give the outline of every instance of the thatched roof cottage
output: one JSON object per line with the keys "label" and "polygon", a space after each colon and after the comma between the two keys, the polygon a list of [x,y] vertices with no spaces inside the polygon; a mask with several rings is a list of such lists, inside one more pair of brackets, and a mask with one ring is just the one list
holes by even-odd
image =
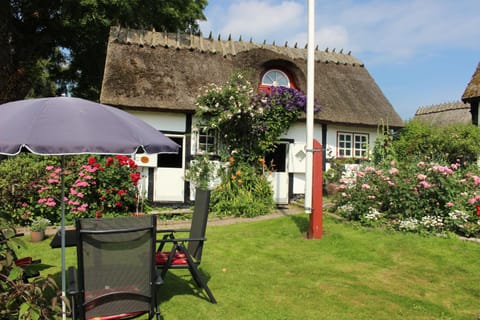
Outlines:
{"label": "thatched roof cottage", "polygon": [[479,116],[479,112],[480,90],[480,63],[479,63],[476,70],[473,75],[471,80],[467,86],[463,94],[462,99],[463,102],[470,104],[471,108],[472,119],[472,123],[478,126],[480,125]]}
{"label": "thatched roof cottage", "polygon": [[[306,91],[307,68],[307,50],[295,44],[279,45],[240,40],[215,38],[211,35],[206,38],[200,36],[127,29],[116,27],[111,29],[107,52],[105,71],[100,99],[102,103],[117,106],[139,116],[179,142],[183,147],[182,155],[176,159],[164,159],[160,156],[150,162],[148,195],[155,201],[187,201],[190,197],[188,183],[182,180],[187,165],[192,155],[213,149],[204,147],[203,143],[215,143],[214,137],[204,137],[196,131],[194,115],[196,97],[202,93],[202,88],[211,82],[222,86],[236,71],[242,71],[251,83],[259,86],[271,86],[268,75],[274,74],[280,78],[282,84]],[[348,52],[316,49],[315,54],[315,99],[319,101],[322,109],[315,117],[315,138],[324,145],[326,158],[354,158],[360,160],[367,158],[369,147],[373,146],[378,126],[384,124],[393,129],[403,127],[403,122],[365,67],[363,63]],[[293,126],[283,137],[275,159],[281,163],[277,163],[276,182],[277,202],[287,202],[292,195],[304,193],[305,123],[301,121]],[[167,188],[162,186],[168,179]],[[171,181],[181,181],[172,185]]]}
{"label": "thatched roof cottage", "polygon": [[452,102],[439,104],[421,107],[415,112],[414,120],[419,120],[425,123],[434,125],[438,125],[443,126],[453,124],[472,124],[472,118],[470,110],[470,105],[459,101]]}

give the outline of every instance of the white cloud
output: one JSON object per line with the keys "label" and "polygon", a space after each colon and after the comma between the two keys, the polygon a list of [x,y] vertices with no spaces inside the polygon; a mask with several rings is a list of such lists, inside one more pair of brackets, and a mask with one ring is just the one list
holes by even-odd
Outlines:
{"label": "white cloud", "polygon": [[336,48],[343,48],[347,46],[349,41],[348,31],[341,25],[330,25],[332,26],[327,26],[320,29],[316,31],[315,38],[317,42],[321,48],[325,47]]}
{"label": "white cloud", "polygon": [[[211,22],[212,32],[220,34],[224,38],[230,34],[237,39],[240,35],[245,39],[253,38],[257,43],[267,39],[268,42],[277,41],[285,41],[292,31],[302,27],[304,23],[305,17],[304,6],[297,2],[291,1],[251,0],[230,2],[220,13],[219,7],[214,8],[212,13],[219,14],[211,18],[216,20]],[[201,28],[204,34],[211,31],[204,29],[209,26],[205,24]]]}
{"label": "white cloud", "polygon": [[407,60],[418,54],[426,54],[431,49],[440,50],[447,47],[457,46],[465,48],[475,46],[480,49],[479,42],[474,40],[480,36],[480,22],[476,14],[480,9],[480,3],[476,0],[461,0],[457,1],[441,0],[413,0],[395,1],[376,0],[372,1],[345,1],[338,4],[327,5],[326,12],[318,14],[319,23],[327,28],[332,25],[340,25],[344,27],[347,33],[348,44],[356,53],[371,53],[377,55],[377,59],[383,59],[390,62]]}
{"label": "white cloud", "polygon": [[[339,0],[335,1],[315,0],[316,42],[320,48],[342,48],[347,51],[351,50],[356,55],[374,57],[375,63],[400,63],[411,59],[418,54],[426,56],[432,51],[440,51],[449,47],[468,48],[480,51],[480,21],[477,16],[480,11],[480,1],[476,0],[361,0]],[[207,13],[209,20],[202,23],[202,32],[207,35],[211,30],[215,35],[220,34],[224,40],[230,33],[236,40],[241,35],[244,40],[251,38],[256,42],[266,41],[281,44],[287,41],[291,46],[295,43],[303,47],[307,41],[307,1],[293,0],[276,1],[272,0],[243,0],[233,1],[211,0]]]}

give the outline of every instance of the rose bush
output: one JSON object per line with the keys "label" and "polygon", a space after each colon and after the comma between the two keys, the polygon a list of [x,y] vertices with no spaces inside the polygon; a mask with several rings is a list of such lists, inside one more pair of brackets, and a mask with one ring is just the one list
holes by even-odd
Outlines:
{"label": "rose bush", "polygon": [[76,217],[91,216],[98,216],[105,213],[112,214],[126,213],[135,211],[136,204],[138,200],[138,193],[137,184],[141,177],[139,172],[137,172],[137,166],[133,160],[127,156],[122,155],[118,155],[113,157],[90,157],[87,164],[82,166],[77,178],[69,190],[68,201],[68,205],[71,215]]}
{"label": "rose bush", "polygon": [[[76,161],[71,160],[63,171],[65,183],[66,220],[71,223],[76,217],[95,217],[103,214],[112,215],[126,214],[134,211],[138,200],[137,184],[141,177],[133,160],[127,156],[119,155],[115,156],[93,156]],[[57,165],[45,165],[44,174],[30,186],[36,190],[36,196],[31,196],[29,200],[23,201],[20,209],[26,221],[31,221],[37,217],[44,217],[54,222],[58,222],[60,218],[61,192],[61,180],[62,168]]]}
{"label": "rose bush", "polygon": [[[196,117],[199,121],[198,126],[218,132],[220,162],[225,163],[225,167],[220,172],[221,183],[212,193],[211,204],[212,212],[218,215],[253,216],[270,213],[274,206],[272,187],[267,178],[265,162],[258,162],[268,153],[274,151],[281,135],[287,131],[292,123],[296,121],[305,110],[306,106],[306,98],[304,93],[293,88],[273,87],[267,92],[258,91],[240,74],[236,74],[223,86],[209,85],[197,100],[197,108]],[[208,162],[196,162],[202,166],[191,167],[190,177],[204,173],[203,178],[209,170],[202,170],[208,167]],[[318,103],[315,109],[319,110]]]}
{"label": "rose bush", "polygon": [[454,232],[466,236],[480,236],[480,216],[478,216],[476,207],[480,204],[480,184],[479,169],[476,165],[468,166],[462,166],[459,162],[452,164],[444,164],[420,161],[414,165],[397,165],[395,161],[381,163],[377,166],[365,165],[357,172],[355,176],[342,178],[336,205],[338,212],[349,219],[358,221],[367,225],[385,225],[403,231],[434,233]]}
{"label": "rose bush", "polygon": [[[200,121],[199,125],[211,129],[217,130],[220,144],[224,149],[222,156],[225,161],[234,151],[238,161],[243,161],[255,164],[258,159],[267,153],[274,150],[281,134],[286,132],[292,123],[298,119],[306,107],[306,97],[304,93],[296,89],[283,87],[272,87],[270,92],[257,92],[250,83],[240,74],[236,74],[223,86],[211,85],[207,86],[203,94],[199,96],[196,103],[197,109],[196,116]],[[314,109],[319,110],[318,102]]]}

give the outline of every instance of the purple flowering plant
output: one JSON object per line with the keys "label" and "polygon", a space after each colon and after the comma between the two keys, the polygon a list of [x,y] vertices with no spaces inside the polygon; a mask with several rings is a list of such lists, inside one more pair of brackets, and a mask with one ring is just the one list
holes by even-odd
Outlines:
{"label": "purple flowering plant", "polygon": [[[270,212],[274,205],[272,188],[267,176],[268,169],[265,163],[265,155],[275,149],[280,138],[302,114],[306,108],[306,98],[304,93],[293,88],[277,87],[270,87],[268,91],[260,91],[255,88],[238,72],[223,86],[209,85],[197,99],[197,111],[195,115],[199,122],[197,126],[216,131],[218,135],[220,159],[225,165],[220,172],[220,184],[212,191],[211,206],[212,213],[219,215],[233,215],[250,217]],[[317,103],[316,111],[320,110]]]}
{"label": "purple flowering plant", "polygon": [[[288,130],[291,124],[297,120],[306,109],[306,97],[303,92],[292,88],[280,87],[273,87],[268,92],[258,91],[240,74],[235,74],[225,86],[209,85],[197,100],[197,111],[196,115],[201,121],[201,125],[218,131],[221,145],[226,148],[225,158],[229,157],[234,150],[248,162],[255,163],[268,152],[274,150],[280,136]],[[319,106],[317,102],[314,110],[319,111]]]}

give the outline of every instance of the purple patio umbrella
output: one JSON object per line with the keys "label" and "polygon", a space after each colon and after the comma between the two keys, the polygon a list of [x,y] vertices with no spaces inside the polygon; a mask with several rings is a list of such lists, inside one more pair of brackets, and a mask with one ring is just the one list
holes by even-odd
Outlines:
{"label": "purple patio umbrella", "polygon": [[128,113],[117,108],[112,107],[77,98],[63,97],[54,97],[16,101],[0,105],[0,154],[11,155],[16,155],[24,148],[35,154],[46,155],[103,154],[133,154],[140,151],[148,153],[177,153],[179,146],[171,140],[143,121]]}
{"label": "purple patio umbrella", "polygon": [[[78,98],[64,97],[31,99],[11,102],[0,105],[0,154],[12,156],[24,151],[40,155],[57,155],[102,154],[121,154],[130,155],[140,152],[153,154],[160,153],[178,153],[179,146],[147,123],[120,109]],[[62,176],[61,248],[62,262],[62,296],[66,291],[65,262],[65,211],[63,174]],[[65,303],[63,309],[65,319]]]}

